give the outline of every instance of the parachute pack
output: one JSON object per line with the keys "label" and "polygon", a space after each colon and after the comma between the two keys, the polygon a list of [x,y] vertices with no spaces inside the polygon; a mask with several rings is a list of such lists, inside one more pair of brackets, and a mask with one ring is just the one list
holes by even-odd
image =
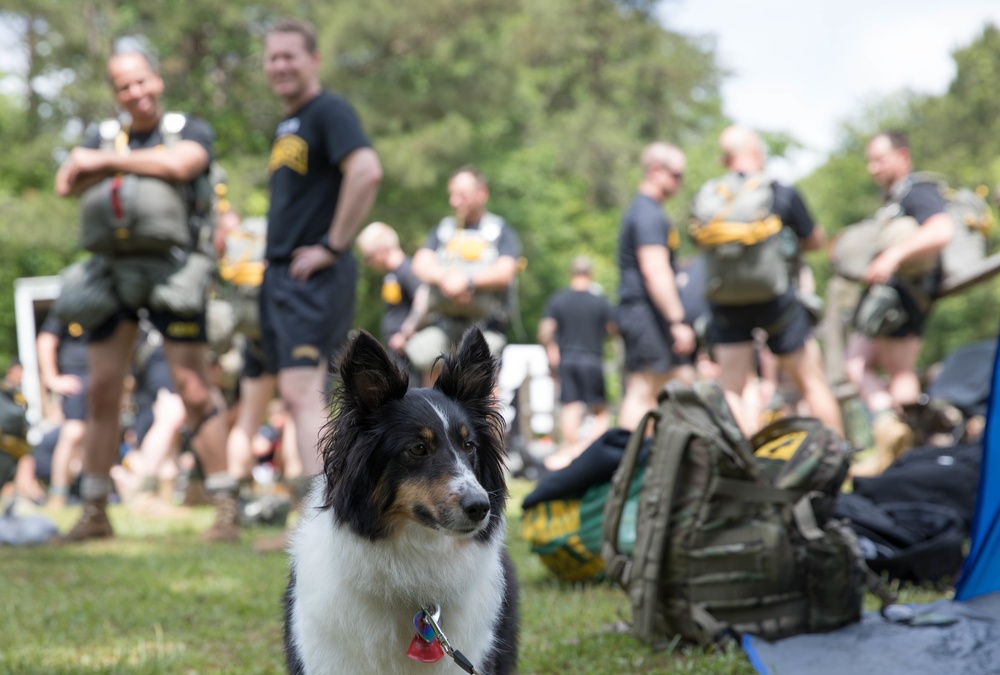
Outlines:
{"label": "parachute pack", "polygon": [[[874,217],[845,228],[835,243],[831,257],[835,272],[846,279],[859,280],[869,263],[885,248],[912,236],[919,224],[913,219],[901,215],[901,202],[915,184],[933,183],[947,202],[947,213],[952,216],[955,226],[954,235],[938,256],[930,259],[907,261],[897,274],[903,279],[917,280],[933,272],[940,264],[941,276],[940,288],[946,291],[955,288],[965,279],[973,278],[987,257],[987,239],[994,220],[993,213],[983,194],[983,189],[953,188],[939,175],[927,172],[918,172],[911,175],[894,188],[887,201]],[[975,281],[986,280],[985,275]]]}
{"label": "parachute pack", "polygon": [[0,486],[13,479],[16,471],[17,461],[23,456],[29,453],[31,448],[27,441],[27,436],[29,425],[27,418],[27,405],[20,393],[0,388]]}
{"label": "parachute pack", "polygon": [[[479,227],[467,229],[459,226],[454,217],[447,217],[440,221],[436,231],[440,245],[437,254],[440,263],[447,267],[459,269],[468,274],[493,264],[499,256],[499,244],[503,229],[509,226],[498,216],[487,211],[482,217]],[[477,290],[471,303],[457,303],[443,294],[433,284],[430,288],[428,312],[442,316],[473,320],[493,318],[504,320],[511,315],[511,303],[510,290],[493,291]]]}
{"label": "parachute pack", "polygon": [[232,340],[234,333],[239,333],[252,340],[258,340],[260,335],[258,295],[264,272],[267,231],[267,217],[250,217],[242,219],[237,227],[225,233],[224,252],[218,263],[218,270],[221,283],[216,285],[208,307],[208,330],[210,342],[218,348],[228,344]]}
{"label": "parachute pack", "polygon": [[[187,250],[203,245],[205,236],[209,235],[214,189],[208,176],[198,177],[191,186],[171,183],[160,179],[132,174],[119,174],[105,179],[81,194],[81,246],[94,253],[117,255],[163,253],[175,247]],[[101,150],[120,153],[128,150],[128,132],[117,119],[103,121],[98,128]],[[183,113],[170,112],[163,115],[159,129],[165,146],[171,146],[181,140],[181,133],[187,123],[187,118]]]}
{"label": "parachute pack", "polygon": [[[223,172],[214,163],[208,174],[200,176],[189,184],[175,184],[154,178],[130,174],[112,175],[81,194],[81,246],[95,255],[63,270],[61,292],[52,309],[65,321],[80,323],[86,330],[93,330],[122,308],[138,309],[142,307],[192,317],[205,310],[205,296],[215,268],[214,255],[211,250],[215,200],[224,196]],[[99,125],[100,149],[109,152],[126,152],[128,147],[128,133],[118,120],[106,120]],[[164,145],[168,147],[180,141],[187,119],[185,114],[170,112],[163,115],[159,129]]]}
{"label": "parachute pack", "polygon": [[774,184],[762,174],[744,175],[732,172],[703,185],[692,202],[689,233],[704,253],[706,264],[705,296],[709,301],[723,305],[743,305],[769,301],[783,294],[790,287],[783,243],[779,235],[784,225],[774,211]]}

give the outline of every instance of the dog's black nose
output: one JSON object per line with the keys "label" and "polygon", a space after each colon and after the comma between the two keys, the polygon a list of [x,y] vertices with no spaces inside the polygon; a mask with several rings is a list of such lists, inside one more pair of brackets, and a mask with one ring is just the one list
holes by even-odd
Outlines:
{"label": "dog's black nose", "polygon": [[488,514],[490,510],[490,505],[489,500],[481,497],[475,496],[473,497],[468,497],[462,500],[461,505],[467,517],[474,522],[478,522],[484,519]]}

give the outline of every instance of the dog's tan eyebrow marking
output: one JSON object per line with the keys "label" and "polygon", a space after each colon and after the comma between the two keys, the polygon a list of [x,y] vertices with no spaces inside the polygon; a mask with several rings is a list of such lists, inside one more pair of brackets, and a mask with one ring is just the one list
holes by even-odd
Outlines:
{"label": "dog's tan eyebrow marking", "polygon": [[470,433],[468,427],[464,424],[462,424],[459,429],[459,433],[462,439],[465,440],[469,439]]}
{"label": "dog's tan eyebrow marking", "polygon": [[425,443],[430,444],[434,441],[434,434],[432,430],[428,427],[424,427],[419,430],[418,434]]}

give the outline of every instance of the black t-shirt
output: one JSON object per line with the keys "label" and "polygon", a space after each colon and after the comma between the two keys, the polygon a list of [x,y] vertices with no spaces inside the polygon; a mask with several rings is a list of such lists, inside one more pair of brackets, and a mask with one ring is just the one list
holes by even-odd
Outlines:
{"label": "black t-shirt", "polygon": [[937,185],[929,182],[916,182],[906,193],[900,203],[903,215],[912,217],[921,225],[933,216],[946,211],[947,204]]}
{"label": "black t-shirt", "polygon": [[61,374],[85,375],[88,371],[87,348],[88,335],[80,325],[74,322],[67,324],[61,321],[54,312],[49,312],[41,326],[39,331],[52,334],[58,337],[59,341],[57,349],[57,366]]}
{"label": "black t-shirt", "polygon": [[781,220],[783,226],[790,229],[798,239],[805,239],[809,237],[815,228],[815,223],[800,194],[795,187],[775,183],[773,186],[774,190],[774,202],[773,211]]}
{"label": "black t-shirt", "polygon": [[412,272],[412,259],[406,258],[396,269],[384,276],[381,295],[385,305],[384,311],[381,322],[381,329],[383,341],[387,341],[389,337],[398,332],[410,312],[415,294],[421,283],[419,279]]}
{"label": "black t-shirt", "polygon": [[[189,140],[195,142],[204,147],[209,157],[209,166],[214,159],[213,147],[214,139],[214,132],[210,124],[202,119],[190,116],[185,116],[185,123],[179,134],[180,140]],[[150,132],[133,132],[125,129],[128,141],[128,146],[131,150],[154,148],[165,144],[162,130],[158,127]],[[101,146],[101,139],[96,127],[87,134],[82,147],[97,148]],[[194,181],[190,181],[184,195],[188,199],[189,212],[193,212],[193,202],[195,194]],[[208,165],[202,175],[206,175],[210,172]]]}
{"label": "black t-shirt", "polygon": [[328,232],[336,209],[343,176],[338,165],[351,153],[370,144],[352,107],[343,97],[326,92],[322,92],[277,126],[268,166],[270,174],[270,201],[266,254],[267,260],[280,261],[290,259],[293,250],[301,246],[314,245]]}
{"label": "black t-shirt", "polygon": [[553,318],[557,324],[555,339],[562,357],[571,357],[576,354],[601,357],[603,353],[603,342],[606,335],[606,326],[612,319],[612,308],[606,298],[589,291],[576,290],[567,288],[556,292],[549,299],[543,315],[544,318]]}
{"label": "black t-shirt", "polygon": [[640,246],[655,245],[667,247],[671,252],[671,267],[676,270],[676,259],[673,253],[679,245],[679,240],[660,204],[646,195],[638,194],[633,199],[622,220],[619,240],[618,257],[620,276],[618,293],[620,303],[637,300],[650,300],[639,266],[637,252]]}

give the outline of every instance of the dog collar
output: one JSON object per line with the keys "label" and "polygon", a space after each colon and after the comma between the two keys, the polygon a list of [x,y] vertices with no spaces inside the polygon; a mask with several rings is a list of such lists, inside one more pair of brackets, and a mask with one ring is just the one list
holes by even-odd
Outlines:
{"label": "dog collar", "polygon": [[469,659],[459,651],[453,648],[440,625],[441,610],[439,605],[434,604],[429,606],[422,606],[413,619],[415,634],[408,648],[406,653],[409,658],[422,662],[435,662],[441,659],[446,654],[453,659],[460,668],[471,675],[479,674]]}

